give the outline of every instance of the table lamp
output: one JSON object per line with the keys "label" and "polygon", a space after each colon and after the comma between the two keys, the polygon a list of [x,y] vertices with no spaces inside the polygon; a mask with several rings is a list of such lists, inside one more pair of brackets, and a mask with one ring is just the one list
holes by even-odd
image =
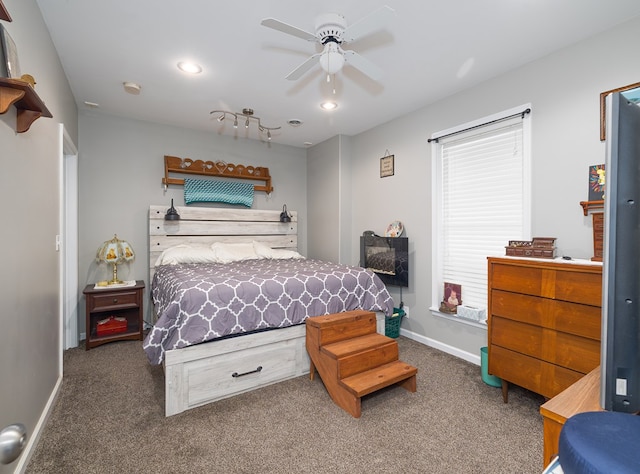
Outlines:
{"label": "table lamp", "polygon": [[113,279],[107,282],[108,285],[121,284],[124,282],[117,278],[117,265],[126,262],[132,261],[135,257],[135,255],[131,246],[128,242],[118,239],[116,234],[113,239],[104,242],[99,248],[96,255],[96,261],[114,265],[113,266]]}

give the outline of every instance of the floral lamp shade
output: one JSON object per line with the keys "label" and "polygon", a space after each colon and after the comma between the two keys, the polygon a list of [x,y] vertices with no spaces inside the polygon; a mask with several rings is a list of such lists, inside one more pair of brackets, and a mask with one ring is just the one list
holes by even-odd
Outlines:
{"label": "floral lamp shade", "polygon": [[115,234],[113,239],[104,242],[99,248],[96,255],[96,259],[98,262],[102,262],[113,265],[113,279],[108,282],[108,284],[121,284],[123,282],[117,278],[117,265],[134,260],[135,254],[130,244],[126,241],[119,239]]}

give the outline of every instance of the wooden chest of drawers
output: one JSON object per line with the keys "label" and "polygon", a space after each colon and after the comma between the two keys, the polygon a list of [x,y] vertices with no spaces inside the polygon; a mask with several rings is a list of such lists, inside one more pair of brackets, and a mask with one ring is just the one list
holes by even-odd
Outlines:
{"label": "wooden chest of drawers", "polygon": [[594,263],[569,261],[548,261],[512,258],[488,258],[488,372],[502,379],[503,399],[507,401],[509,382],[550,398],[564,390],[600,364],[601,285],[602,265]]}

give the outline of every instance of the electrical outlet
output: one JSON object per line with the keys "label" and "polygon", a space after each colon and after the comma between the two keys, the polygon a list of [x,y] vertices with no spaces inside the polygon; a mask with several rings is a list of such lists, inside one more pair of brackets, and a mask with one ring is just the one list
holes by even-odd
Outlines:
{"label": "electrical outlet", "polygon": [[405,313],[405,317],[409,318],[409,307],[405,305],[404,307],[403,305],[403,309]]}

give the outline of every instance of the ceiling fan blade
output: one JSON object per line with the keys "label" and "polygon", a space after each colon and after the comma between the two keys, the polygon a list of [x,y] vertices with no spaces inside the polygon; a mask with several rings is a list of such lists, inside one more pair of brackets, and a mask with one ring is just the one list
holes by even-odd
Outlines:
{"label": "ceiling fan blade", "polygon": [[287,75],[286,78],[288,80],[296,80],[298,79],[317,64],[319,64],[318,59],[321,55],[321,53],[318,53],[311,56],[304,62]]}
{"label": "ceiling fan blade", "polygon": [[343,53],[346,63],[351,65],[356,68],[369,77],[377,82],[383,75],[383,71],[377,66],[357,53],[353,51],[349,50],[345,50]]}
{"label": "ceiling fan blade", "polygon": [[302,39],[309,41],[317,42],[318,38],[313,34],[293,26],[285,23],[273,18],[267,18],[262,20],[261,25],[265,26]]}
{"label": "ceiling fan blade", "polygon": [[376,30],[380,29],[388,23],[395,14],[395,10],[385,5],[349,26],[344,30],[343,37],[345,42],[351,42],[369,34]]}

